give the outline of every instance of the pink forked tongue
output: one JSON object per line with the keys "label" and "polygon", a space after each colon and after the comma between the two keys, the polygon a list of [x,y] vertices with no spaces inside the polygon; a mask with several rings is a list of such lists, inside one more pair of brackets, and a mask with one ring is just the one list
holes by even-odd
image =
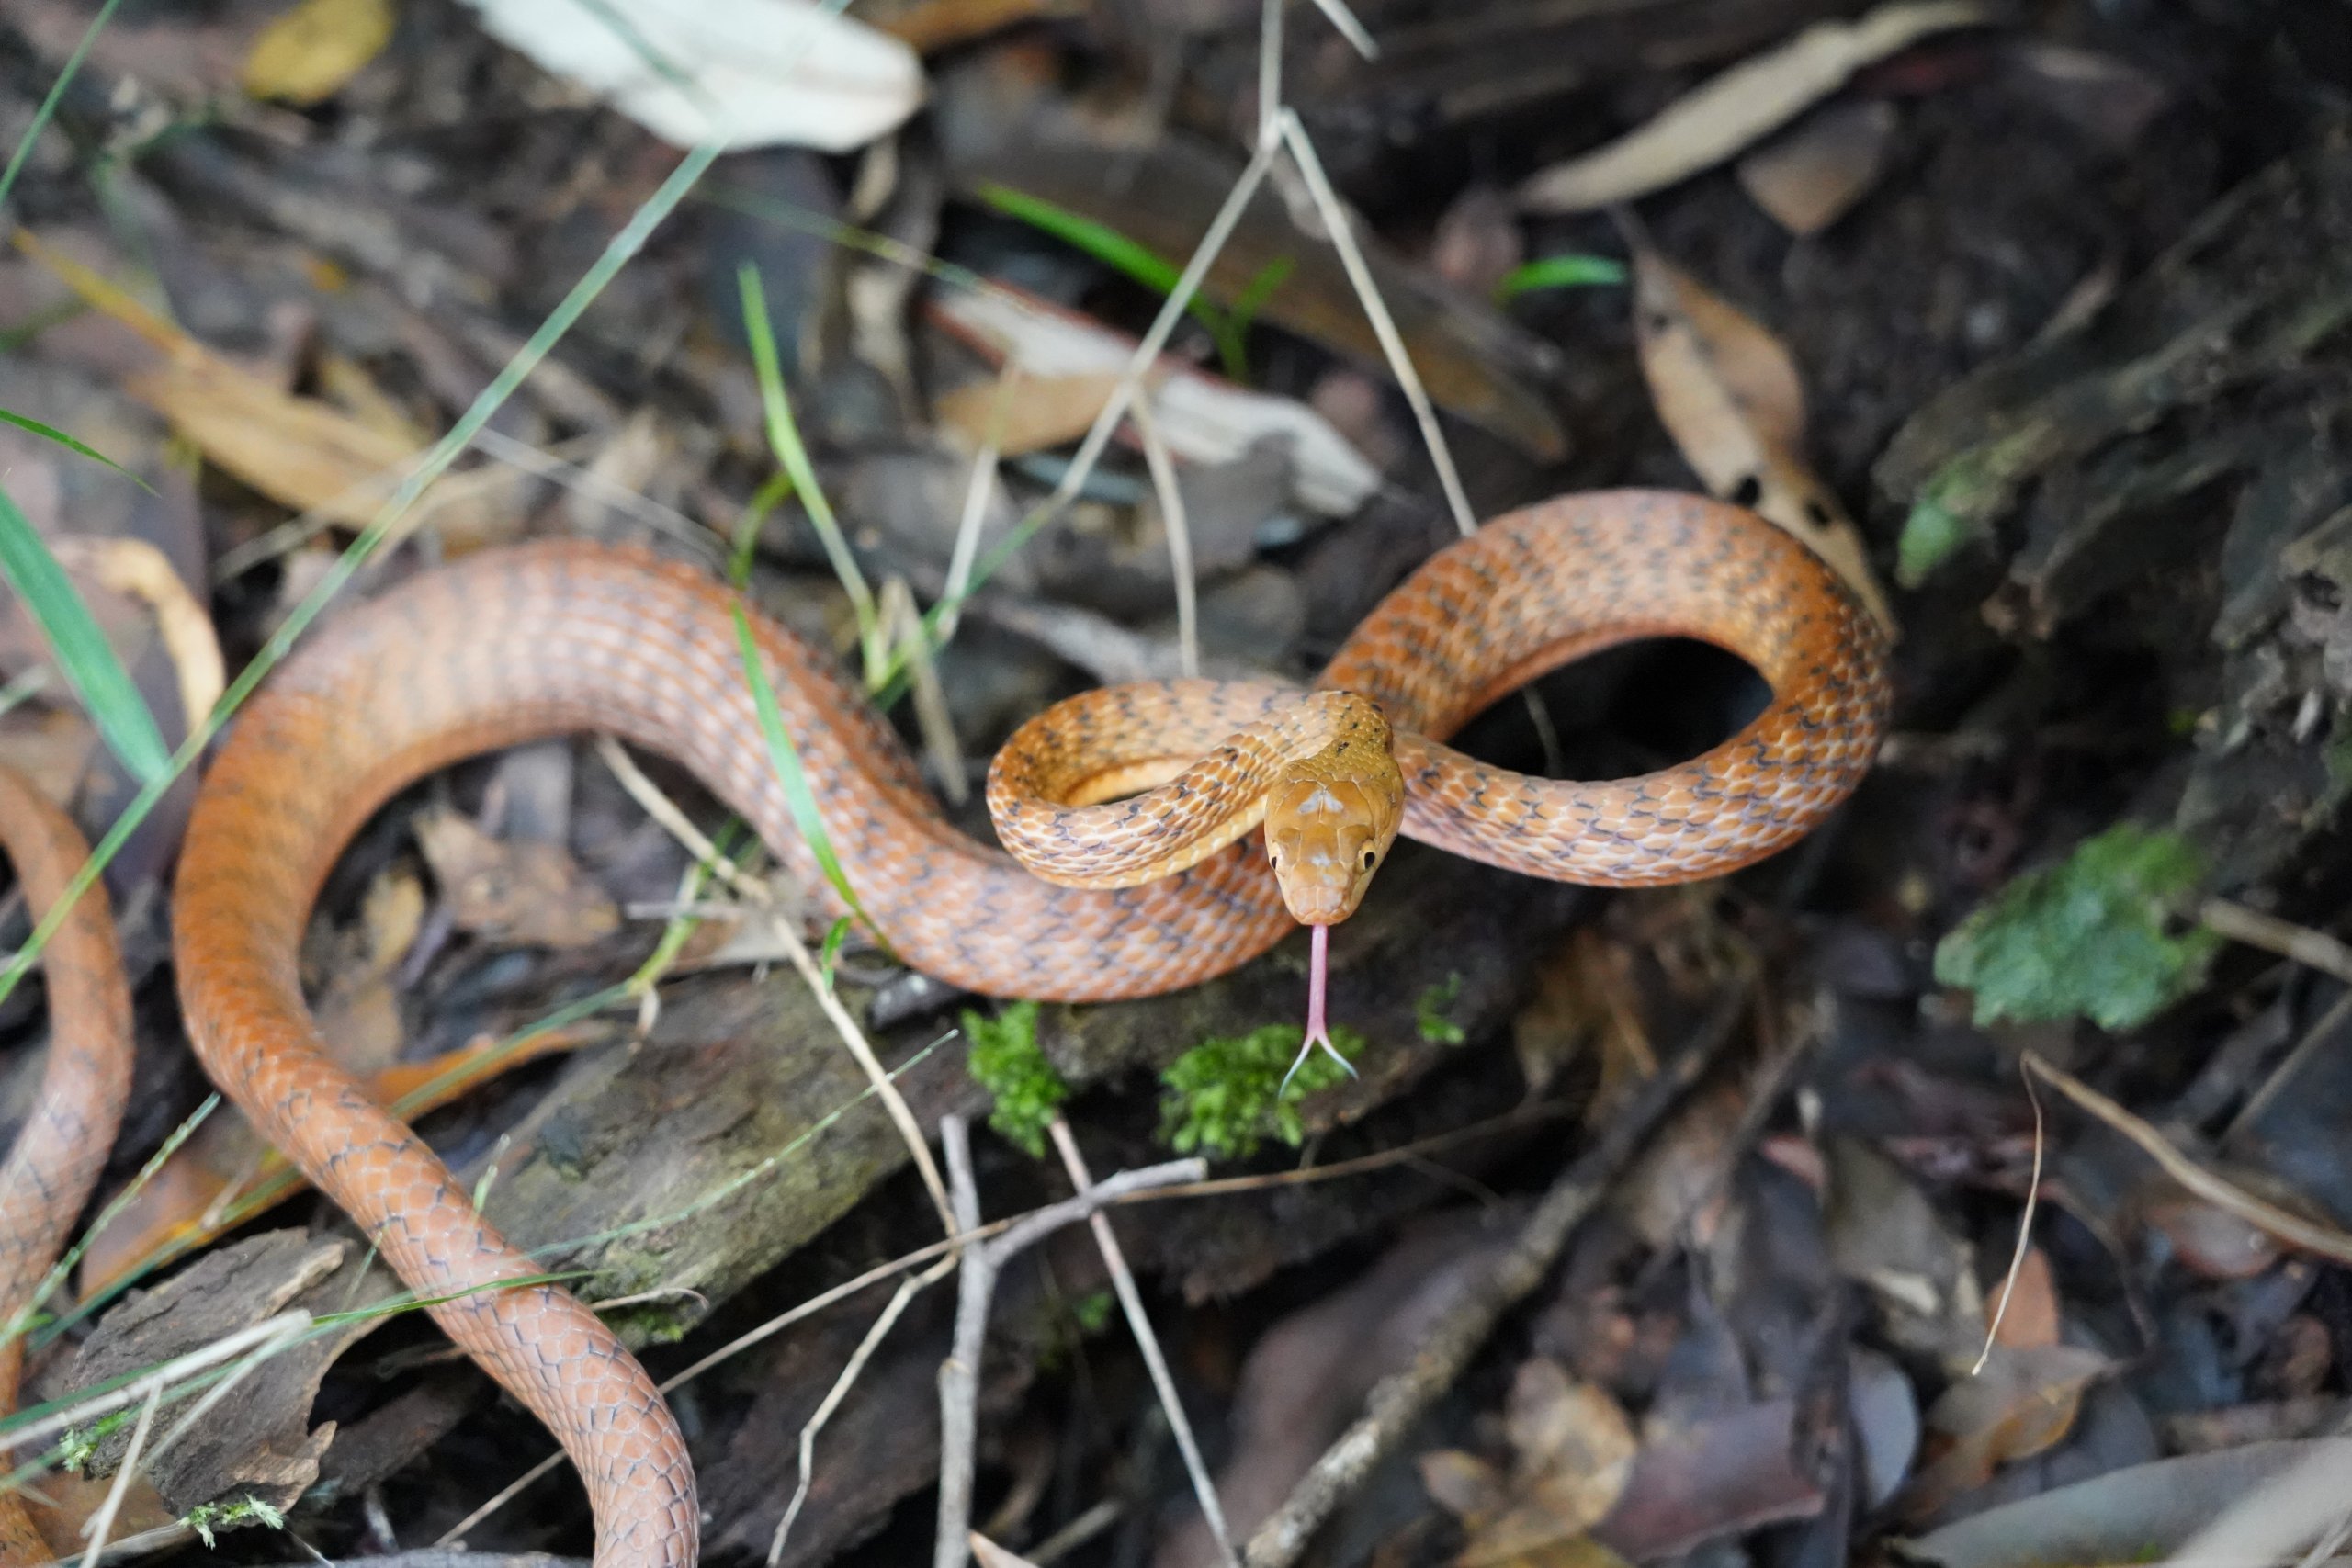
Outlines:
{"label": "pink forked tongue", "polygon": [[1283,1092],[1314,1049],[1319,1046],[1351,1077],[1357,1076],[1353,1066],[1339,1053],[1330,1037],[1326,1017],[1327,977],[1329,964],[1329,925],[1311,925],[1310,987],[1306,1033],[1299,1054],[1283,1082]]}

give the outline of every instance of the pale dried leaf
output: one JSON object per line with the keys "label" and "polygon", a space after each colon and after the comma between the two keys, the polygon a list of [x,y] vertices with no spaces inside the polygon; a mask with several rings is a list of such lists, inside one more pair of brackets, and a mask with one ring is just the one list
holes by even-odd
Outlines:
{"label": "pale dried leaf", "polygon": [[1667,261],[1637,236],[1634,244],[1636,327],[1643,368],[1660,419],[1709,492],[1749,507],[1804,542],[1833,568],[1891,635],[1895,628],[1891,608],[1868,563],[1859,533],[1830,490],[1812,473],[1804,457],[1804,404],[1794,360],[1772,333]]}
{"label": "pale dried leaf", "polygon": [[161,413],[211,462],[252,488],[295,511],[314,513],[350,526],[364,526],[375,516],[417,455],[413,448],[359,423],[325,404],[285,392],[199,348],[173,357],[126,382],[126,390]]}
{"label": "pale dried leaf", "polygon": [[1003,457],[1015,457],[1073,443],[1084,435],[1123,379],[1115,372],[1095,372],[1047,377],[1023,376],[1014,395],[1005,395],[1002,380],[976,381],[948,391],[934,400],[938,420],[975,450],[992,443]]}
{"label": "pale dried leaf", "polygon": [[256,41],[246,61],[243,85],[252,96],[309,106],[328,98],[369,62],[391,39],[396,18],[391,0],[304,0],[275,19]]}
{"label": "pale dried leaf", "polygon": [[1714,76],[1636,130],[1587,155],[1551,166],[1530,178],[1518,193],[1524,210],[1564,214],[1600,208],[1665,187],[1728,159],[1838,89],[1858,70],[1937,31],[1973,25],[1986,19],[1984,8],[1969,0],[1918,0],[1881,6],[1858,20],[1818,22],[1785,43]]}
{"label": "pale dried leaf", "polygon": [[[1378,488],[1381,474],[1326,419],[1295,400],[1250,390],[1164,356],[1145,391],[1159,433],[1178,458],[1203,464],[1232,463],[1269,435],[1287,439],[1293,457],[1293,491],[1300,503],[1326,515],[1349,516]],[[996,364],[1018,364],[1023,373],[1022,399],[1040,380],[1123,376],[1135,351],[1136,341],[1043,300],[1001,287],[935,291],[925,306],[934,323]],[[980,394],[978,428],[985,430],[992,390]]]}
{"label": "pale dried leaf", "polygon": [[548,72],[599,97],[674,147],[689,148],[715,137],[729,151],[780,144],[831,152],[850,152],[898,129],[922,106],[926,91],[920,60],[909,45],[862,22],[832,14],[806,0],[610,0],[584,10],[576,0],[470,0],[486,30]]}
{"label": "pale dried leaf", "polygon": [[99,539],[79,536],[56,541],[55,553],[70,570],[85,572],[106,588],[142,601],[155,616],[161,638],[175,665],[185,722],[191,730],[207,716],[225,688],[225,663],[210,617],[160,549],[144,540],[119,537]]}
{"label": "pale dried leaf", "polygon": [[1881,175],[1899,118],[1893,105],[1875,100],[1827,107],[1785,136],[1750,152],[1738,163],[1736,172],[1744,189],[1773,220],[1794,235],[1811,235],[1830,227],[1867,193]]}

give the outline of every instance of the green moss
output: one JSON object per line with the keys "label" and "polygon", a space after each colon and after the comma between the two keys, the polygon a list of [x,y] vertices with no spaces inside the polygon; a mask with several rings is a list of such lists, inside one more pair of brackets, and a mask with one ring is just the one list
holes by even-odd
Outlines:
{"label": "green moss", "polygon": [[207,1548],[215,1546],[215,1530],[257,1524],[272,1529],[282,1529],[286,1520],[279,1509],[257,1498],[243,1497],[232,1500],[200,1505],[187,1516],[184,1522],[199,1536]]}
{"label": "green moss", "polygon": [[961,1016],[962,1029],[969,1043],[967,1065],[971,1076],[994,1098],[989,1124],[999,1134],[1035,1157],[1044,1155],[1046,1132],[1071,1091],[1036,1044],[1037,1005],[1034,1000],[1012,1003],[992,1020],[967,1010]]}
{"label": "green moss", "polygon": [[1416,1022],[1419,1034],[1424,1042],[1451,1046],[1466,1043],[1467,1035],[1463,1026],[1448,1016],[1448,1010],[1460,998],[1464,978],[1459,972],[1451,972],[1445,980],[1427,987],[1416,1000]]}
{"label": "green moss", "polygon": [[[1165,1088],[1160,1134],[1176,1151],[1230,1157],[1250,1154],[1264,1136],[1272,1135],[1295,1147],[1303,1140],[1304,1124],[1295,1107],[1307,1096],[1346,1079],[1347,1069],[1320,1050],[1294,1068],[1306,1031],[1297,1024],[1272,1024],[1236,1039],[1212,1039],[1182,1055],[1161,1075]],[[1365,1048],[1362,1035],[1337,1026],[1331,1032],[1340,1055],[1353,1061]]]}
{"label": "green moss", "polygon": [[1973,991],[1975,1021],[2064,1020],[2085,1015],[2110,1032],[2136,1027],[2195,988],[2221,940],[2199,926],[2177,935],[2166,931],[2175,909],[2193,893],[2205,870],[2201,855],[2186,839],[2124,822],[2082,843],[2064,863],[2017,877],[1939,943],[1934,969],[1939,982]]}
{"label": "green moss", "polygon": [[1076,1300],[1071,1306],[1072,1315],[1082,1334],[1089,1336],[1100,1334],[1109,1324],[1116,1300],[1109,1290],[1095,1292]]}
{"label": "green moss", "polygon": [[1898,539],[1897,582],[1906,589],[1916,589],[1957,553],[1973,541],[1983,536],[1982,531],[1929,495],[1923,495],[1908,513]]}

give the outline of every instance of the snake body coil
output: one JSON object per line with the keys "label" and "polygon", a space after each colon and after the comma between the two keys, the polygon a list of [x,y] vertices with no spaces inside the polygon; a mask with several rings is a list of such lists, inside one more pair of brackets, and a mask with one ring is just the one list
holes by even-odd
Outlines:
{"label": "snake body coil", "polygon": [[[326,1055],[300,989],[296,952],[330,865],[367,817],[418,776],[480,751],[562,732],[604,730],[681,762],[748,821],[812,890],[825,886],[776,784],[741,662],[732,593],[690,571],[628,551],[573,542],[530,545],[468,558],[355,609],[294,654],[238,721],[197,800],[175,887],[175,959],[187,1026],[209,1074],[272,1142],[350,1214],[453,1338],[551,1427],[584,1476],[597,1517],[599,1565],[691,1563],[698,1532],[691,1467],[682,1438],[650,1379],[594,1315],[552,1285],[482,1289],[537,1270],[482,1220],[437,1157]],[[1504,517],[1433,558],[1365,619],[1317,684],[1364,697],[1394,730],[1407,835],[1540,877],[1620,886],[1690,880],[1735,870],[1801,837],[1849,792],[1871,761],[1888,701],[1880,632],[1823,566],[1786,536],[1744,511],[1685,496],[1623,492],[1566,498]],[[1225,973],[1270,948],[1293,924],[1272,879],[1239,841],[1266,815],[1268,788],[1297,745],[1332,743],[1323,697],[1272,684],[1169,682],[1090,694],[1034,720],[1000,753],[989,793],[1006,841],[1087,887],[1058,886],[959,832],[936,807],[895,735],[820,651],[755,617],[754,637],[834,849],[879,934],[914,968],[990,995],[1085,1001],[1159,994]],[[1758,667],[1775,694],[1764,716],[1701,759],[1638,779],[1593,784],[1550,782],[1485,766],[1438,743],[1489,703],[1551,668],[1615,642],[1669,634],[1717,643]],[[51,951],[51,973],[83,960]]]}

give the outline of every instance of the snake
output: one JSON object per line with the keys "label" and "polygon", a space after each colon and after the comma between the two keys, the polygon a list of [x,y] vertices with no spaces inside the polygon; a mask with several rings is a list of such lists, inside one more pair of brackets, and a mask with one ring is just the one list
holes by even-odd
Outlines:
{"label": "snake", "polygon": [[[209,1076],[266,1136],[349,1215],[453,1341],[550,1429],[587,1488],[600,1568],[682,1568],[696,1560],[699,1520],[688,1448],[650,1375],[596,1315],[492,1228],[437,1156],[330,1058],[301,992],[297,951],[326,874],[359,827],[403,786],[472,754],[569,733],[602,732],[680,764],[754,829],[829,919],[849,907],[824,876],[827,846],[873,936],[909,967],[984,996],[1089,1003],[1166,993],[1235,969],[1306,923],[1317,942],[1355,907],[1398,834],[1489,864],[1555,880],[1620,887],[1685,882],[1736,871],[1806,835],[1852,792],[1872,761],[1891,699],[1884,633],[1832,571],[1787,533],[1738,506],[1667,491],[1622,491],[1566,496],[1500,516],[1430,558],[1359,624],[1312,685],[1178,679],[1096,689],[1056,705],[1018,728],[991,761],[986,795],[1001,849],[978,842],[945,815],[897,733],[827,652],[763,616],[699,570],[632,547],[547,538],[469,553],[347,609],[294,649],[236,719],[198,788],[176,872],[172,915],[175,967],[187,1033]],[[1727,740],[1690,761],[1629,779],[1557,782],[1490,766],[1442,743],[1486,707],[1551,670],[1611,645],[1665,636],[1713,643],[1751,664],[1772,691],[1765,709]],[[58,1039],[76,1014],[127,1027],[119,991],[67,982],[115,969],[111,953],[62,937],[46,953]],[[810,842],[762,727],[780,717],[825,844]],[[37,903],[45,852],[16,833],[6,843]],[[757,658],[774,710],[746,676]],[[1323,1028],[1318,983],[1308,1033]]]}

